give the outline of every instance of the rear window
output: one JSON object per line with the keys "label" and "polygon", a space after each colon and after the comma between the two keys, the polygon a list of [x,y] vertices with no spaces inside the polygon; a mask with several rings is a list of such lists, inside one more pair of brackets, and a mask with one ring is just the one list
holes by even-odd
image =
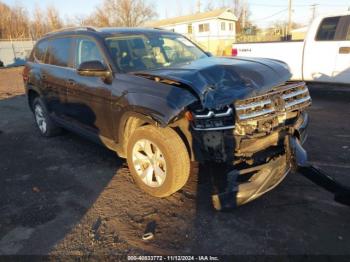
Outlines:
{"label": "rear window", "polygon": [[72,43],[73,42],[72,38],[57,38],[51,40],[48,52],[48,58],[49,64],[50,64],[63,67],[72,67],[71,51]]}
{"label": "rear window", "polygon": [[335,39],[336,31],[337,31],[337,27],[339,23],[341,17],[340,16],[338,17],[333,17],[325,18],[322,22],[318,30],[316,38],[317,41],[331,41]]}
{"label": "rear window", "polygon": [[48,42],[47,40],[43,40],[36,45],[34,49],[34,57],[36,61],[41,63],[45,63],[45,59],[48,46]]}

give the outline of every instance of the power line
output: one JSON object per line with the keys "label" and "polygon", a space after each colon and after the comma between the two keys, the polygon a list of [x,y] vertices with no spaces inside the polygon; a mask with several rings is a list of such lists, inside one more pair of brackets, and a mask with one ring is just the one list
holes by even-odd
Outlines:
{"label": "power line", "polygon": [[[264,4],[260,4],[250,3],[249,1],[249,5],[251,6],[255,6],[270,7],[285,7],[288,5],[276,5]],[[305,4],[301,5],[293,5],[299,7],[303,7],[310,6],[310,4]]]}
{"label": "power line", "polygon": [[265,20],[273,17],[277,15],[287,11],[288,9],[289,8],[284,8],[286,9],[280,10],[280,11],[268,16],[263,18],[256,19],[252,22],[255,22]]}
{"label": "power line", "polygon": [[[252,6],[270,7],[285,7],[288,5],[282,5],[266,4],[255,3],[249,2],[249,5]],[[345,4],[316,4],[320,6],[339,7],[346,7],[349,5]],[[313,4],[294,4],[293,7],[305,7],[310,6]]]}

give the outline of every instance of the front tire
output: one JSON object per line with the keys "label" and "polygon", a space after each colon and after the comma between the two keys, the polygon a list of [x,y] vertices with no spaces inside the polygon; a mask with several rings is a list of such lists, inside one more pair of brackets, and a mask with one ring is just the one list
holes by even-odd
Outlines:
{"label": "front tire", "polygon": [[130,171],[137,185],[143,190],[149,194],[156,197],[166,197],[181,189],[187,182],[190,172],[190,161],[188,152],[184,143],[178,134],[172,128],[160,128],[148,125],[141,127],[135,130],[128,141],[127,150],[127,160]]}
{"label": "front tire", "polygon": [[33,101],[32,106],[33,111],[36,124],[39,130],[41,135],[47,137],[51,137],[59,134],[61,130],[51,119],[47,110],[44,103],[43,102],[40,97],[36,97]]}

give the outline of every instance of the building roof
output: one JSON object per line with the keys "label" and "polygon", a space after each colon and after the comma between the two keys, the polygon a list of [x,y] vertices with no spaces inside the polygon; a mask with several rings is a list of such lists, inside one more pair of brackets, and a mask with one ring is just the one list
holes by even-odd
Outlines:
{"label": "building roof", "polygon": [[216,18],[220,18],[235,21],[237,21],[237,19],[231,10],[232,9],[226,8],[221,8],[223,9],[218,9],[211,11],[189,15],[182,16],[156,21],[150,22],[146,24],[146,26],[153,27],[158,27],[177,24],[185,23]]}

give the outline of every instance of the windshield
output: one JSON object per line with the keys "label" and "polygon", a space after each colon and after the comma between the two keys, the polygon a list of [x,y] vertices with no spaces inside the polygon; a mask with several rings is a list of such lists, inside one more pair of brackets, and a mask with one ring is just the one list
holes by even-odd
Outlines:
{"label": "windshield", "polygon": [[179,35],[158,35],[154,36],[140,35],[130,35],[126,36],[118,36],[106,38],[106,43],[115,64],[119,71],[124,73],[147,70],[162,68],[172,66],[177,64],[186,63],[207,57],[207,55],[200,49],[187,39]]}

